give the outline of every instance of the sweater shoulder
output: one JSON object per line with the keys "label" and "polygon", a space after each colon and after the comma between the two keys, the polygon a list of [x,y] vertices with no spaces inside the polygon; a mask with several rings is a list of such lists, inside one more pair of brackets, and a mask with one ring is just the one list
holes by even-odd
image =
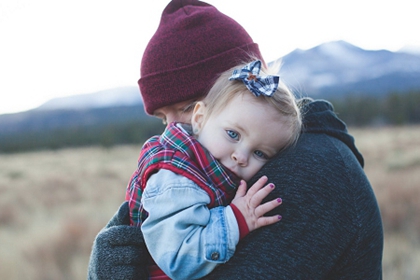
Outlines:
{"label": "sweater shoulder", "polygon": [[[338,214],[351,220],[354,226],[360,226],[359,218],[363,215],[361,204],[366,203],[372,207],[371,211],[376,211],[376,201],[369,181],[356,157],[346,144],[336,138],[323,134],[304,133],[295,148],[286,151],[277,158],[268,164],[257,174],[256,178],[265,175],[278,186],[282,186],[282,191],[288,192],[292,195],[291,199],[299,201],[297,207],[307,207],[316,201],[318,209],[313,211],[323,211],[322,215],[331,215],[336,216]],[[343,221],[338,219],[337,224]],[[348,220],[342,222],[348,224]]]}

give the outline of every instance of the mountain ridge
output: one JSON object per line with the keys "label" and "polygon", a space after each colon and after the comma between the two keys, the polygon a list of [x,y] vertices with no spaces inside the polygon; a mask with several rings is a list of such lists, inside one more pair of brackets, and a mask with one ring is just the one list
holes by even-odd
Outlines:
{"label": "mountain ridge", "polygon": [[[299,96],[306,96],[317,98],[342,97],[349,94],[369,94],[377,96],[384,95],[390,92],[403,92],[420,89],[420,53],[408,52],[393,52],[386,50],[365,50],[344,41],[333,41],[318,45],[307,50],[297,49],[280,58],[282,65],[279,75],[284,82]],[[142,105],[142,100],[138,87],[133,86],[108,89],[88,94],[83,94],[51,99],[33,110],[79,109],[116,107],[121,106]]]}
{"label": "mountain ridge", "polygon": [[76,108],[81,109],[125,106],[138,105],[142,104],[142,99],[138,87],[130,87],[120,87],[103,90],[87,94],[72,95],[72,96],[56,98],[50,100],[38,107],[34,110],[51,110],[68,109],[72,109]]}
{"label": "mountain ridge", "polygon": [[[404,91],[420,89],[420,55],[401,52],[393,52],[385,50],[365,50],[343,41],[335,41],[333,42],[325,43],[305,51],[298,49],[281,58],[283,65],[280,72],[282,78],[289,87],[298,89],[301,93],[316,98],[320,97],[325,98],[331,97],[333,91],[336,97],[348,94],[371,94],[376,95],[387,94],[393,91]],[[382,77],[387,77],[385,85]],[[405,79],[400,78],[406,75]],[[396,81],[392,82],[395,76]],[[401,83],[402,79],[406,83]]]}
{"label": "mountain ridge", "polygon": [[[355,114],[363,120],[358,123],[390,123],[389,117],[397,111],[377,113],[384,108],[379,103],[383,102],[399,103],[391,93],[407,100],[408,104],[403,111],[398,111],[397,120],[414,120],[417,113],[406,108],[418,104],[417,97],[420,92],[420,55],[382,50],[376,51],[367,51],[343,41],[324,43],[308,50],[296,50],[281,58],[282,66],[279,74],[281,78],[298,97],[324,98],[331,101],[343,117],[350,106],[347,97],[354,97],[352,103],[359,102],[353,108],[352,115],[347,114],[349,123]],[[143,138],[160,132],[161,127],[159,119],[145,114],[139,89],[133,86],[105,90],[87,94],[52,99],[35,109],[18,113],[0,115],[0,152],[47,147],[58,147],[76,144],[104,143],[108,145],[114,143],[141,142]],[[369,111],[360,107],[367,105],[368,98],[363,97],[375,97]],[[414,114],[414,117],[410,116],[402,118],[403,114]],[[361,118],[367,112],[371,115]],[[374,120],[373,114],[378,114]]]}

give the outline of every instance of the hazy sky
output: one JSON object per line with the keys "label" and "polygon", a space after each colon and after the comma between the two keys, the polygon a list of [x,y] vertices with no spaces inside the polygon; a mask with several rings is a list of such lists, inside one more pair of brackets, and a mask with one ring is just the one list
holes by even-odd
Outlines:
{"label": "hazy sky", "polygon": [[[144,1],[140,0],[74,0],[70,1],[54,0],[0,0],[0,114],[28,110],[56,97],[95,92],[99,90],[123,86],[137,86],[141,56],[148,41],[156,30],[159,22],[161,13],[169,0]],[[413,0],[386,1],[368,0],[339,1],[335,0],[259,0],[207,0],[221,11],[238,21],[250,34],[259,45],[264,57],[268,61],[274,60],[298,48],[308,49],[322,43],[337,40],[343,40],[365,49],[385,49],[396,51],[406,46],[420,46],[420,38],[418,31],[420,19],[417,1]]]}

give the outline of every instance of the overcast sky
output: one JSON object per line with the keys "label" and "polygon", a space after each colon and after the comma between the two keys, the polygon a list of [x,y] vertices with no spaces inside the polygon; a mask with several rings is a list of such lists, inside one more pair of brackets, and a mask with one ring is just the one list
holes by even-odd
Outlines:
{"label": "overcast sky", "polygon": [[[96,92],[100,90],[123,86],[137,86],[141,56],[148,41],[156,30],[159,22],[161,13],[169,0],[144,1],[140,0],[74,0],[70,1],[54,0],[0,0],[0,114],[27,110],[38,106],[55,97]],[[420,46],[418,1],[412,0],[386,1],[368,0],[339,1],[335,0],[259,0],[207,0],[221,11],[238,21],[250,34],[259,45],[265,59],[271,61],[287,54],[297,48],[308,49],[325,42],[343,40],[362,48],[371,50],[382,49],[397,51],[406,46]]]}

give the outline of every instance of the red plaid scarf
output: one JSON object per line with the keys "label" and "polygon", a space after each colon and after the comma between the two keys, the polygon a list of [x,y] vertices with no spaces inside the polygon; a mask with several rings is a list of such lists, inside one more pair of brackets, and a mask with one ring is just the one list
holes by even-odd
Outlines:
{"label": "red plaid scarf", "polygon": [[131,179],[127,188],[126,198],[129,202],[131,223],[133,225],[140,226],[142,222],[147,216],[140,202],[142,193],[146,185],[148,178],[154,173],[161,169],[166,169],[186,177],[194,182],[208,193],[211,200],[209,204],[209,208],[222,205],[228,205],[235,195],[236,189],[239,184],[239,178],[225,168],[193,137],[190,134],[191,127],[189,125],[172,123],[165,130],[162,135],[152,137],[143,145],[138,162],[138,167]]}

